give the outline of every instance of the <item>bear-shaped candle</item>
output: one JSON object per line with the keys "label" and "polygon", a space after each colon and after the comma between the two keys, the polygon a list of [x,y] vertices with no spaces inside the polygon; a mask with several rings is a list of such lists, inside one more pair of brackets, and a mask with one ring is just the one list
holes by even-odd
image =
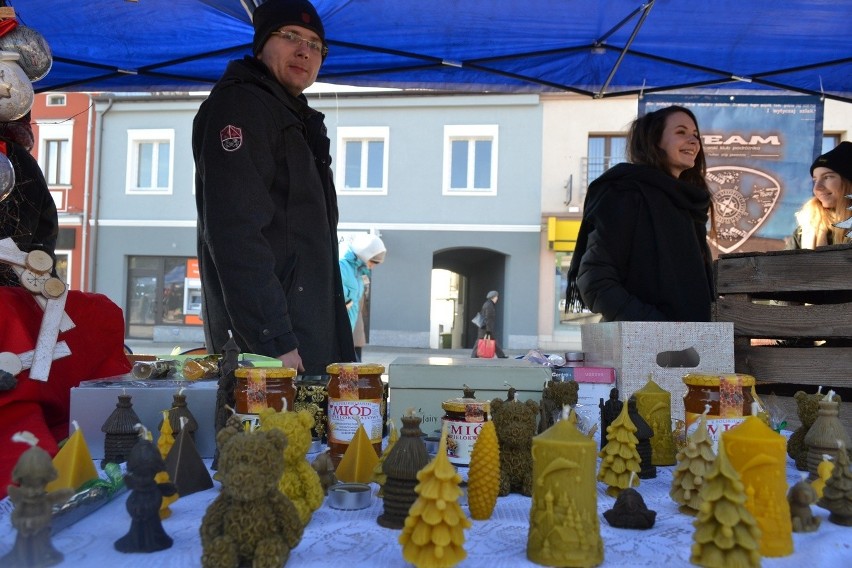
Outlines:
{"label": "bear-shaped candle", "polygon": [[582,434],[568,418],[569,408],[565,406],[562,418],[551,427],[533,438],[532,446],[533,464],[533,488],[526,558],[541,565],[591,567],[603,563],[603,547],[597,510],[597,498],[595,471],[597,454],[595,441]]}

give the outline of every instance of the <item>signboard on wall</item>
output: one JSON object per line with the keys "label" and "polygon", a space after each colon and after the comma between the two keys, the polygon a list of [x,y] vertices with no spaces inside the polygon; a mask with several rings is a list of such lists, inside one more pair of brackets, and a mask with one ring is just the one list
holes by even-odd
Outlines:
{"label": "signboard on wall", "polygon": [[702,139],[707,165],[707,180],[713,195],[717,237],[712,243],[723,253],[783,249],[785,238],[791,235],[796,225],[794,213],[812,196],[812,184],[809,168],[820,151],[823,122],[823,103],[819,97],[809,96],[671,95],[646,95],[639,100],[639,116],[670,105],[684,106],[695,114]]}

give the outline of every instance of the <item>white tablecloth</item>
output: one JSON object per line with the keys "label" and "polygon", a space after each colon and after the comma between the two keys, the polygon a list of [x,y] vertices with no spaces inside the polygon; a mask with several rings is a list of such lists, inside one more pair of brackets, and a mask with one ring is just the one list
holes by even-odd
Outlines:
{"label": "white tablecloth", "polygon": [[[66,556],[61,566],[104,568],[110,566],[153,568],[200,566],[201,552],[199,532],[200,521],[208,505],[218,495],[219,483],[214,488],[181,498],[171,505],[172,516],[163,522],[164,529],[175,540],[172,548],[151,554],[122,554],[114,549],[113,542],[128,532],[131,520],[125,508],[126,492],[92,514],[55,535],[52,544]],[[398,540],[400,532],[380,527],[375,520],[383,511],[382,500],[374,497],[370,507],[356,511],[333,510],[325,503],[314,514],[298,547],[292,551],[287,566],[322,567],[345,564],[347,568],[406,566]],[[638,489],[651,509],[657,511],[655,527],[643,531],[611,528],[601,514],[612,507],[614,499],[606,495],[604,486],[598,483],[598,506],[604,550],[604,567],[638,567],[671,568],[691,566],[689,559],[693,530],[693,518],[680,513],[668,495],[673,467],[658,467],[656,479],[642,480]],[[513,494],[498,500],[492,519],[473,522],[473,526],[465,532],[465,547],[468,557],[457,566],[475,568],[538,566],[525,558],[531,499]],[[813,506],[814,514],[822,518],[821,528],[816,533],[793,533],[794,553],[787,557],[762,559],[765,568],[836,567],[852,565],[852,529],[828,522],[826,510]],[[11,507],[7,499],[0,503],[0,556],[11,549],[16,536],[9,519]],[[800,480],[799,472],[788,466],[788,483]]]}

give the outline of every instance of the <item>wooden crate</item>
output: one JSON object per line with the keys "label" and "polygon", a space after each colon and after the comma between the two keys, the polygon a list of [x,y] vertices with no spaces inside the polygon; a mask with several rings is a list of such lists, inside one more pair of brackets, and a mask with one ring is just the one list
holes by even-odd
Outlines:
{"label": "wooden crate", "polygon": [[[761,253],[737,253],[721,255],[714,265],[718,298],[714,308],[713,320],[734,323],[734,350],[736,371],[753,375],[759,381],[758,393],[775,393],[781,398],[792,396],[796,390],[815,392],[818,386],[823,386],[823,392],[833,388],[844,400],[841,416],[848,429],[852,431],[852,367],[852,245],[834,245],[811,250],[776,251]],[[776,341],[797,339],[845,342],[847,346],[832,346],[806,347],[779,345]],[[782,402],[796,424],[795,404],[787,400]]]}

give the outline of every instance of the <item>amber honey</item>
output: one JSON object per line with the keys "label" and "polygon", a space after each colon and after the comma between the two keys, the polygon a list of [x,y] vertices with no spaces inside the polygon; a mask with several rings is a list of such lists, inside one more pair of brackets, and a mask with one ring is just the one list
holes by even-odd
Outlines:
{"label": "amber honey", "polygon": [[751,390],[755,383],[754,376],[736,373],[720,374],[690,373],[684,376],[682,380],[688,389],[684,399],[685,422],[687,435],[691,434],[697,427],[702,414],[708,405],[707,422],[709,434],[715,446],[721,434],[742,422],[745,416],[751,415],[752,404],[754,400]]}
{"label": "amber honey", "polygon": [[382,432],[384,421],[383,383],[381,377],[385,369],[383,365],[368,363],[333,363],[326,368],[329,378],[327,389],[328,393],[328,430],[327,434],[329,450],[332,461],[336,468],[357,431],[359,425],[363,425],[377,456],[382,454]]}
{"label": "amber honey", "polygon": [[279,412],[285,409],[293,411],[295,395],[294,379],[297,370],[290,368],[263,368],[241,367],[235,370],[236,384],[234,391],[236,408],[236,412],[240,417],[244,425],[248,424],[248,429],[255,429],[259,424],[258,413],[265,408],[272,408]]}

